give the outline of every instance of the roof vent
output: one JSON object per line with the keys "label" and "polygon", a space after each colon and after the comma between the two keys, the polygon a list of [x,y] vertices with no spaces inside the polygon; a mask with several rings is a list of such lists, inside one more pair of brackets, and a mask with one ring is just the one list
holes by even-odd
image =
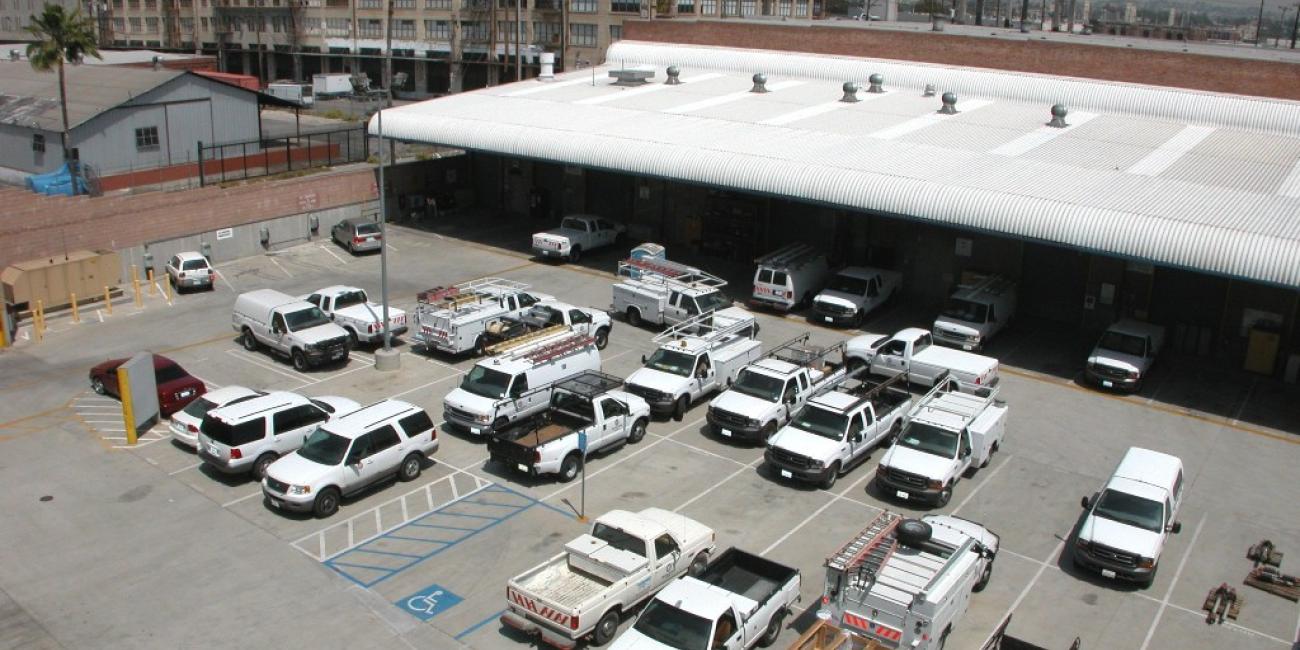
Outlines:
{"label": "roof vent", "polygon": [[12,61],[17,61],[20,59],[20,55],[19,50],[15,49],[9,49],[9,59]]}
{"label": "roof vent", "polygon": [[958,98],[956,94],[950,91],[944,93],[941,98],[943,106],[938,112],[942,114],[949,115],[957,114],[958,112],[956,106]]}
{"label": "roof vent", "polygon": [[667,79],[665,84],[670,85],[678,85],[682,83],[679,77],[680,75],[680,68],[674,65],[668,67],[666,70]]}
{"label": "roof vent", "polygon": [[1056,128],[1064,128],[1069,126],[1065,121],[1068,111],[1065,105],[1061,104],[1056,104],[1052,106],[1051,111],[1052,118],[1047,125]]}
{"label": "roof vent", "polygon": [[927,84],[924,89],[923,96],[926,97],[934,97],[937,91],[936,88],[933,84]]}
{"label": "roof vent", "polygon": [[857,95],[861,87],[856,82],[848,81],[843,84],[843,95],[840,101],[852,103],[861,101],[860,100]]}
{"label": "roof vent", "polygon": [[869,87],[867,92],[872,93],[883,93],[883,75],[878,73],[874,73],[869,76]]}
{"label": "roof vent", "polygon": [[765,74],[761,73],[757,73],[752,76],[753,86],[750,91],[754,93],[764,93],[768,92],[766,86],[767,78]]}
{"label": "roof vent", "polygon": [[608,76],[616,80],[613,85],[622,86],[639,86],[647,83],[649,79],[653,78],[655,73],[652,69],[638,68],[626,68],[622,69],[609,71]]}
{"label": "roof vent", "polygon": [[153,70],[161,70],[163,66],[161,56],[156,55],[151,58]]}

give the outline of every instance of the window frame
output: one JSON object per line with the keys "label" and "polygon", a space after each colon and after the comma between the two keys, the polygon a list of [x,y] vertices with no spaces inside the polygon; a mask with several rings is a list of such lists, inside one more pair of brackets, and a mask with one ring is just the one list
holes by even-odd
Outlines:
{"label": "window frame", "polygon": [[160,138],[158,128],[155,124],[154,126],[138,127],[134,129],[135,142],[137,151],[156,151],[160,150]]}

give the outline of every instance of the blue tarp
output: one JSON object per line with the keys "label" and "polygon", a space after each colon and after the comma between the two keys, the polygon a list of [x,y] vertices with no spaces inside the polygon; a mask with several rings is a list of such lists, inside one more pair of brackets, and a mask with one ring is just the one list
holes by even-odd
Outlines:
{"label": "blue tarp", "polygon": [[84,178],[78,178],[75,190],[73,183],[73,177],[66,162],[58,170],[44,174],[27,176],[26,183],[28,188],[35,192],[47,195],[65,195],[70,196],[86,192]]}

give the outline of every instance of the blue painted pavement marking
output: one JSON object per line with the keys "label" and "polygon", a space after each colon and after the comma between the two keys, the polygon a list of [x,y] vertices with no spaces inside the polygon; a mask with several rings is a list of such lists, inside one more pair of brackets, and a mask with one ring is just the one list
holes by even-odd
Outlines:
{"label": "blue painted pavement marking", "polygon": [[462,602],[462,598],[437,584],[433,584],[407,597],[398,600],[394,603],[401,609],[421,620],[426,621]]}
{"label": "blue painted pavement marking", "polygon": [[506,610],[502,610],[495,613],[457,634],[454,638],[458,641],[471,634],[486,625],[500,618],[502,614],[504,614]]}

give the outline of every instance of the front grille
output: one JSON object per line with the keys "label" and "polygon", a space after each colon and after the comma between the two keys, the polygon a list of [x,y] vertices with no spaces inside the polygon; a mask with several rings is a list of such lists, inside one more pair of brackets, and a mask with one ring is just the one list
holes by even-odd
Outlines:
{"label": "front grille", "polygon": [[288,484],[270,477],[266,477],[267,486],[271,491],[282,494],[287,494],[289,486]]}
{"label": "front grille", "polygon": [[955,331],[942,328],[938,328],[935,333],[938,337],[949,340],[967,343],[975,343],[978,339],[978,335],[969,335]]}
{"label": "front grille", "polygon": [[1094,557],[1112,563],[1130,567],[1137,567],[1137,556],[1133,554],[1115,549],[1099,544],[1093,543],[1090,547],[1089,551]]}
{"label": "front grille", "polygon": [[752,426],[752,420],[748,418],[720,409],[709,408],[709,413],[717,424],[722,425],[727,425],[739,428]]}
{"label": "front grille", "polygon": [[478,417],[474,414],[467,411],[450,406],[444,406],[444,416],[449,419],[455,419],[470,422],[476,422]]}
{"label": "front grille", "polygon": [[815,303],[815,307],[818,312],[830,315],[845,316],[852,315],[857,312],[855,308],[832,303],[821,302],[819,301]]}
{"label": "front grille", "polygon": [[317,349],[326,352],[336,352],[345,350],[348,343],[348,338],[345,336],[327,340],[317,344]]}
{"label": "front grille", "polygon": [[665,395],[661,392],[634,384],[626,384],[623,389],[630,393],[652,402],[659,401],[664,401]]}
{"label": "front grille", "polygon": [[779,464],[791,467],[806,469],[810,469],[814,468],[814,462],[810,459],[799,454],[793,453],[779,447],[771,447],[770,452],[772,459]]}
{"label": "front grille", "polygon": [[1093,364],[1092,368],[1094,372],[1100,375],[1119,380],[1127,379],[1129,375],[1128,371],[1100,364]]}
{"label": "front grille", "polygon": [[890,479],[897,483],[915,486],[915,487],[924,488],[928,482],[925,477],[891,468],[889,474]]}

